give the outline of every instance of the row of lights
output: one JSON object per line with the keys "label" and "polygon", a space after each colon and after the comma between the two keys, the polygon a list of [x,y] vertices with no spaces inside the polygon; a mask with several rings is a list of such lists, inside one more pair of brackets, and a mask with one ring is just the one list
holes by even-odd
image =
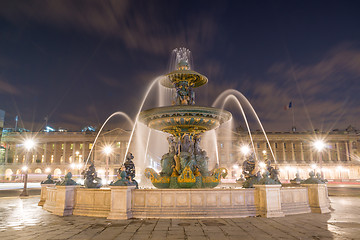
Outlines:
{"label": "row of lights", "polygon": [[[315,149],[319,152],[321,152],[326,146],[325,142],[322,140],[317,140],[312,143],[314,144],[312,144]],[[242,154],[246,156],[247,155],[251,152],[251,150],[249,146],[250,145],[242,145],[241,147],[240,145],[240,150]],[[262,153],[265,154],[266,154],[266,150],[263,150]]]}
{"label": "row of lights", "polygon": [[[20,196],[28,196],[27,189],[28,169],[28,165],[27,167],[26,165],[22,167],[22,171],[24,172],[24,187],[22,192]],[[24,140],[23,145],[27,152],[31,151],[34,148],[36,144],[34,139],[30,138]],[[108,145],[104,147],[103,151],[110,159],[110,154],[111,154],[113,150],[112,146]],[[83,166],[80,162],[79,164],[72,163],[71,166],[72,169],[76,169],[80,170]],[[108,181],[108,159],[106,159],[106,181]],[[51,171],[51,169],[50,168],[46,168],[45,171],[46,173],[50,173]],[[76,155],[79,155],[79,153],[77,150]]]}

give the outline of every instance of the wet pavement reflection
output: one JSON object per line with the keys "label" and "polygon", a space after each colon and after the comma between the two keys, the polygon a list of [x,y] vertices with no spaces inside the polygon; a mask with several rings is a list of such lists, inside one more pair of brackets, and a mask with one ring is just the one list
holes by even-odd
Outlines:
{"label": "wet pavement reflection", "polygon": [[98,218],[74,216],[61,217],[50,214],[37,205],[40,197],[21,198],[16,197],[0,198],[0,234],[1,240],[12,239],[114,239],[215,239],[322,239],[360,239],[360,197],[330,197],[332,212],[328,214],[304,214],[270,219],[255,217],[232,219],[154,219],[110,220],[103,218]]}

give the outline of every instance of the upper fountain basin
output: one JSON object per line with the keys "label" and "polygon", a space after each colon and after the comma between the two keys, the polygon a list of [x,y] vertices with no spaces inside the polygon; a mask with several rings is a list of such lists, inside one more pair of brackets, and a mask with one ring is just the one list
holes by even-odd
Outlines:
{"label": "upper fountain basin", "polygon": [[174,106],[170,106],[155,108],[140,112],[139,118],[140,122],[145,123],[148,127],[175,135],[190,134],[196,134],[200,133],[217,128],[221,124],[230,120],[232,116],[230,112],[224,110],[211,107],[206,107],[191,105],[178,105]]}
{"label": "upper fountain basin", "polygon": [[189,86],[196,87],[202,86],[203,85],[207,83],[208,81],[207,77],[197,72],[190,70],[182,69],[180,70],[176,70],[172,72],[165,75],[158,77],[160,78],[160,82],[164,87],[173,88],[175,87],[174,83],[182,81],[186,81],[189,82]]}

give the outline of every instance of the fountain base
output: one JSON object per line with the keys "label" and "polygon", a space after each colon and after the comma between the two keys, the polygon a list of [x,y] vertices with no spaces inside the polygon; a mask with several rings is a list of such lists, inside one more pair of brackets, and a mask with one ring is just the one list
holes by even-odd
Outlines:
{"label": "fountain base", "polygon": [[279,185],[255,185],[255,188],[245,189],[241,188],[229,189],[137,189],[133,186],[117,186],[109,188],[95,189],[89,189],[71,186],[70,185],[72,194],[63,195],[65,187],[61,186],[51,187],[47,187],[44,209],[48,210],[54,214],[63,216],[72,214],[75,215],[97,217],[105,217],[109,219],[152,218],[233,218],[253,216],[276,217],[314,212],[315,213],[325,213],[329,211],[329,202],[326,189],[326,184],[308,184],[301,187],[284,188]]}

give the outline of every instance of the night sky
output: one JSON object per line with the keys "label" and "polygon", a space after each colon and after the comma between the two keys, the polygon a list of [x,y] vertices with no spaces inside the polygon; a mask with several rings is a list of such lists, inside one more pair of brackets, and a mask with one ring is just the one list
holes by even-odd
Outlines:
{"label": "night sky", "polygon": [[[124,111],[134,118],[147,88],[156,76],[168,73],[171,53],[174,48],[185,47],[192,51],[194,70],[207,76],[209,80],[207,85],[196,89],[197,104],[210,106],[222,91],[232,88],[242,92],[254,106],[267,131],[290,131],[292,123],[292,111],[283,109],[291,100],[295,118],[295,125],[299,131],[318,129],[328,131],[336,128],[343,129],[350,124],[360,129],[360,4],[356,1],[144,1],[90,1],[63,1],[1,0],[0,5],[0,108],[6,111],[5,127],[14,127],[16,114],[20,117],[19,126],[38,132],[47,115],[50,126],[76,131],[87,125],[99,126],[114,111]],[[243,125],[237,105],[230,101],[225,107],[234,114],[236,125]],[[118,117],[110,122],[108,128],[119,127],[130,129],[124,118]],[[145,108],[155,107],[158,92],[156,87],[151,93]],[[252,124],[252,129],[258,129],[257,124]]]}

